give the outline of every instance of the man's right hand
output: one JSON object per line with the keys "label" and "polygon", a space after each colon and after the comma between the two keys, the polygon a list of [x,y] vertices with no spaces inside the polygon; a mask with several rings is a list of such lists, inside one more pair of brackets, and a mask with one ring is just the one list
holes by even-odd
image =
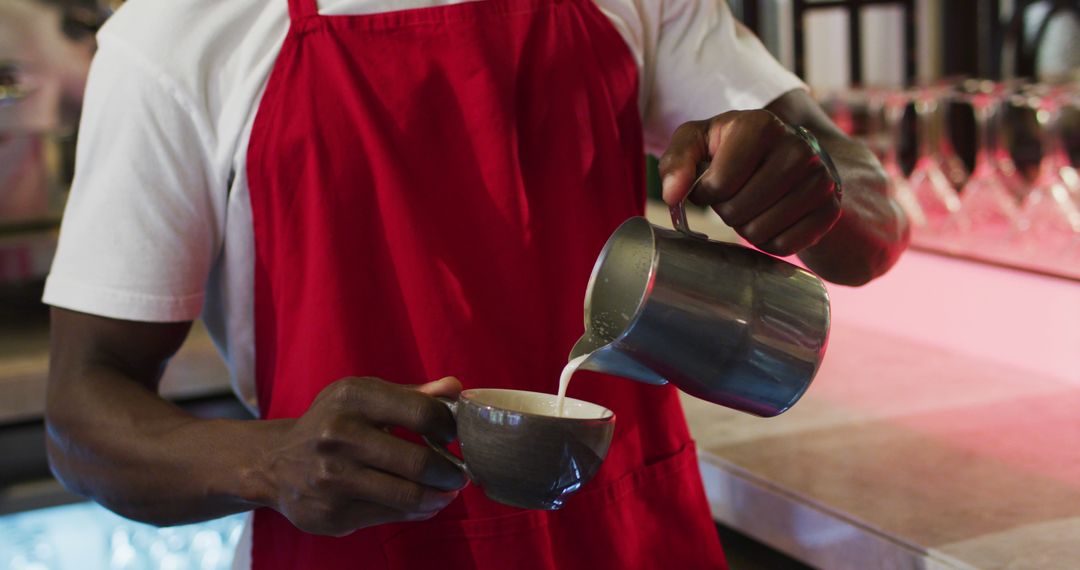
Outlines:
{"label": "man's right hand", "polygon": [[455,424],[448,409],[433,396],[455,398],[462,388],[454,377],[414,387],[399,385],[372,378],[346,378],[333,383],[321,392],[304,415],[292,423],[270,449],[266,473],[274,493],[268,502],[301,530],[316,534],[343,536],[361,528],[391,522],[424,520],[432,517],[452,501],[467,482],[460,470],[428,447],[415,444],[388,433],[389,427],[400,427],[439,441],[451,441],[455,433]]}

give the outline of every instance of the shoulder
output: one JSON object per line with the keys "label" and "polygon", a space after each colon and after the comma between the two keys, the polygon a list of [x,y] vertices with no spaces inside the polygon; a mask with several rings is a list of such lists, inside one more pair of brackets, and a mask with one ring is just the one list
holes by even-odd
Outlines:
{"label": "shoulder", "polygon": [[260,62],[272,61],[288,29],[287,0],[130,0],[124,4],[99,32],[98,41],[113,54],[120,54],[118,64],[140,66],[191,99],[191,103],[212,122],[227,104],[228,97],[260,70]]}
{"label": "shoulder", "polygon": [[208,63],[220,63],[246,44],[252,42],[267,41],[263,36],[284,34],[288,24],[287,0],[129,0],[106,23],[98,36],[105,41],[119,40],[142,52],[154,61],[179,64],[209,57]]}
{"label": "shoulder", "polygon": [[657,19],[662,16],[664,0],[593,0],[593,3],[617,25],[621,24],[633,28],[647,28],[655,24]]}

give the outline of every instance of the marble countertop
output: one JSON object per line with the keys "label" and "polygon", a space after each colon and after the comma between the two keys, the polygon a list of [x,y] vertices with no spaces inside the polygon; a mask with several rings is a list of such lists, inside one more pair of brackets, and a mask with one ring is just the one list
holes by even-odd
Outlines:
{"label": "marble countertop", "polygon": [[717,519],[816,567],[832,569],[901,568],[1072,569],[1080,562],[1080,386],[856,327],[834,328],[828,356],[810,391],[791,411],[772,419],[755,418],[687,397],[683,404],[701,455],[704,481]]}

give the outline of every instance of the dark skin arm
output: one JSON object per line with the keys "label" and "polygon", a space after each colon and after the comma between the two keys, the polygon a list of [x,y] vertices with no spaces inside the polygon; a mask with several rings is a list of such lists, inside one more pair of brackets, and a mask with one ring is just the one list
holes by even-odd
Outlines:
{"label": "dark skin arm", "polygon": [[109,319],[53,308],[52,315],[51,363],[47,399],[47,447],[53,471],[66,486],[125,516],[157,525],[184,524],[267,506],[284,514],[300,529],[313,533],[340,536],[371,525],[430,518],[453,500],[466,481],[457,468],[431,450],[388,434],[384,427],[398,426],[445,441],[454,435],[453,419],[435,396],[455,397],[462,387],[456,379],[447,378],[417,387],[405,387],[370,378],[346,378],[327,386],[301,418],[266,421],[207,420],[195,418],[156,395],[165,364],[183,342],[192,323],[141,323]]}
{"label": "dark skin arm", "polygon": [[[909,225],[899,205],[888,195],[886,178],[877,160],[866,147],[843,134],[804,90],[794,90],[782,96],[762,110],[727,112],[708,120],[686,123],[678,128],[660,162],[664,200],[671,205],[685,198],[698,174],[698,163],[708,163],[708,169],[689,199],[698,204],[710,206],[748,242],[766,252],[781,256],[797,254],[811,270],[826,280],[844,285],[862,285],[883,274],[894,264],[909,242]],[[802,139],[786,128],[785,124],[803,126],[812,132],[836,165],[843,191],[838,192],[826,169]]]}

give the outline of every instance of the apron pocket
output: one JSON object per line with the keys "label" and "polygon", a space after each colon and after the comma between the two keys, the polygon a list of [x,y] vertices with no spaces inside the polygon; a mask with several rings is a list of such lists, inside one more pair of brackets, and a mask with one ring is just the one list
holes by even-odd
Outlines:
{"label": "apron pocket", "polygon": [[412,570],[419,568],[494,570],[618,570],[633,568],[726,569],[724,558],[703,491],[693,444],[689,443],[675,454],[644,466],[599,488],[585,490],[568,500],[561,511],[524,511],[510,515],[485,519],[436,521],[411,525],[382,544],[389,570]]}
{"label": "apron pocket", "polygon": [[554,561],[549,542],[547,513],[540,511],[525,511],[511,515],[482,519],[441,521],[417,524],[382,543],[388,570],[442,569],[446,570],[465,569],[562,570]]}

